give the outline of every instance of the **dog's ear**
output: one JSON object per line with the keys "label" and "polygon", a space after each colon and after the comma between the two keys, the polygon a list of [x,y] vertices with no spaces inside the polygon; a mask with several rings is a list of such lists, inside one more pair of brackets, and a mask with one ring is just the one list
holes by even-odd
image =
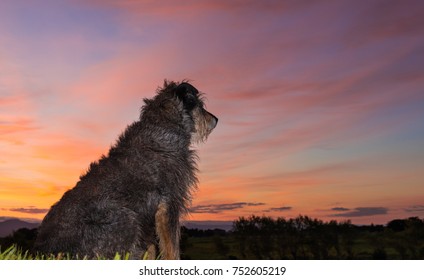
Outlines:
{"label": "dog's ear", "polygon": [[190,110],[191,110],[196,106],[197,102],[197,97],[198,91],[195,87],[188,83],[182,82],[184,83],[179,84],[176,89],[175,92],[176,92],[176,96],[183,102],[185,109]]}

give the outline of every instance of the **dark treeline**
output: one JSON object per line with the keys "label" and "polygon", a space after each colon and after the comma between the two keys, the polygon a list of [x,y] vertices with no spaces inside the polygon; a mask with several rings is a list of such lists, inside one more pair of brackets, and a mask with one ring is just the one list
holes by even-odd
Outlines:
{"label": "dark treeline", "polygon": [[[210,241],[217,254],[224,258],[255,259],[424,259],[424,221],[416,217],[394,220],[385,225],[355,226],[349,221],[340,222],[334,221],[326,222],[306,216],[301,216],[291,219],[252,216],[248,218],[242,217],[233,223],[233,230],[226,233],[225,237],[215,235]],[[190,236],[190,230],[184,232]],[[194,245],[188,247],[193,250]],[[185,239],[190,242],[190,237]]]}
{"label": "dark treeline", "polygon": [[[394,220],[385,225],[356,226],[349,221],[340,222],[334,221],[325,222],[305,216],[289,219],[252,216],[247,218],[242,217],[233,222],[233,229],[227,232],[220,229],[206,230],[182,228],[181,250],[183,259],[424,259],[424,221],[416,217]],[[35,239],[37,231],[23,228],[16,231],[11,235],[0,239],[0,248],[3,250],[15,244],[24,251],[31,249]]]}
{"label": "dark treeline", "polygon": [[253,216],[249,218],[241,218],[234,222],[234,234],[238,237],[240,254],[245,259],[257,258],[258,259],[328,259],[332,257],[339,259],[351,259],[354,257],[353,250],[353,241],[357,234],[355,228],[349,221],[340,223],[335,221],[325,222],[305,216],[300,216],[294,219],[287,220],[283,218],[273,219],[269,217],[263,217]]}
{"label": "dark treeline", "polygon": [[2,251],[12,246],[12,245],[16,245],[21,249],[24,251],[31,250],[35,241],[37,234],[37,230],[36,228],[34,229],[22,228],[15,231],[10,235],[6,237],[2,238],[0,238],[0,248]]}

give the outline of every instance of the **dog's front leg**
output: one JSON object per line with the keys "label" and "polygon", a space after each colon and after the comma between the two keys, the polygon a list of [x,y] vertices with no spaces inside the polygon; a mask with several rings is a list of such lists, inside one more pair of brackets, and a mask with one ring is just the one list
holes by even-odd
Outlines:
{"label": "dog's front leg", "polygon": [[169,215],[169,210],[167,204],[163,202],[161,202],[158,207],[157,211],[155,215],[155,220],[156,230],[159,240],[159,246],[162,257],[162,259],[175,260],[180,258],[179,247],[179,237],[180,233],[179,222],[178,218],[175,218],[175,215]]}

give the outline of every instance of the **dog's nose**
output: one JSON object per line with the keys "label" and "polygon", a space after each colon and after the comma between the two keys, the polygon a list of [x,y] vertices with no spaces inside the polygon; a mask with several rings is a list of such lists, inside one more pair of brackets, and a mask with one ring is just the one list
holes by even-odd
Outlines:
{"label": "dog's nose", "polygon": [[212,114],[208,113],[211,115],[211,119],[209,124],[210,128],[210,130],[213,130],[216,126],[218,122],[218,118]]}

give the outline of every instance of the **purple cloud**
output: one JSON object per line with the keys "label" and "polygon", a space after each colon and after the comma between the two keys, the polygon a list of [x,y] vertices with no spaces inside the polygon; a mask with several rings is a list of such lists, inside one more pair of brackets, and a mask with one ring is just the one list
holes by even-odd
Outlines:
{"label": "purple cloud", "polygon": [[331,216],[336,217],[361,217],[379,215],[384,215],[388,213],[388,208],[380,207],[358,207],[351,211],[347,210],[343,213],[340,213],[331,215]]}
{"label": "purple cloud", "polygon": [[284,207],[271,208],[265,212],[277,211],[280,212],[292,210],[294,208],[290,206],[282,206]]}
{"label": "purple cloud", "polygon": [[201,205],[193,206],[190,210],[190,212],[195,213],[220,213],[220,212],[232,210],[239,209],[243,208],[247,206],[261,206],[266,204],[264,203],[253,203],[241,202],[237,202],[235,203],[221,204],[217,204]]}
{"label": "purple cloud", "polygon": [[414,205],[408,208],[404,209],[407,212],[424,212],[424,205]]}
{"label": "purple cloud", "polygon": [[11,211],[24,213],[35,214],[41,214],[46,213],[50,210],[48,209],[42,208],[38,208],[30,206],[31,207],[25,208],[12,208],[8,210]]}
{"label": "purple cloud", "polygon": [[335,207],[330,210],[335,211],[349,211],[350,209],[349,208],[339,207]]}

